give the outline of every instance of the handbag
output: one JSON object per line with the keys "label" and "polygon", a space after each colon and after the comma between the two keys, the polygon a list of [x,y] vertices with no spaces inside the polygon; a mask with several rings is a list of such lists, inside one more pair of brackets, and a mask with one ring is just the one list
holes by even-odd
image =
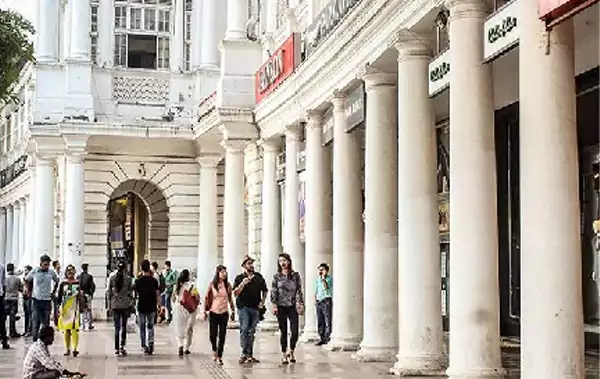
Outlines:
{"label": "handbag", "polygon": [[189,290],[184,290],[181,297],[180,301],[180,305],[181,305],[190,313],[192,313],[196,311],[200,303],[199,298],[198,296],[194,296],[192,293],[193,285],[192,285]]}

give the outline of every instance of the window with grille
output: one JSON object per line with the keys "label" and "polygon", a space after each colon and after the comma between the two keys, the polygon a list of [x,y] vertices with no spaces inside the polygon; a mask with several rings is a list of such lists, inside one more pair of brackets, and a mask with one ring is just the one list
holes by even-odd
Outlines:
{"label": "window with grille", "polygon": [[99,11],[99,0],[91,0],[90,15],[90,59],[93,64],[98,64],[98,33]]}
{"label": "window with grille", "polygon": [[173,23],[172,19],[173,11],[173,0],[115,0],[114,20],[115,30],[114,65],[122,67],[165,70],[170,68],[170,54]]}
{"label": "window with grille", "polygon": [[184,44],[183,48],[184,52],[184,71],[191,71],[191,53],[192,31],[192,12],[193,8],[192,4],[192,0],[186,0],[185,4],[184,27]]}

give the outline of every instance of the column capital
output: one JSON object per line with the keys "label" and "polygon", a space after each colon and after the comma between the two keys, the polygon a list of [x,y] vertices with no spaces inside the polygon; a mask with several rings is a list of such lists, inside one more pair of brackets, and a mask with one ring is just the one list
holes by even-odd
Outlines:
{"label": "column capital", "polygon": [[35,152],[35,156],[37,163],[44,160],[51,161],[55,158],[63,153],[65,147],[63,139],[59,137],[34,137],[35,146],[33,147],[32,151]]}
{"label": "column capital", "polygon": [[65,148],[65,152],[67,156],[82,156],[86,154],[87,146],[88,136],[76,135],[68,135],[63,137]]}
{"label": "column capital", "polygon": [[341,90],[335,90],[332,98],[330,101],[334,107],[334,111],[340,111],[338,110],[344,111],[345,106],[347,97],[347,93]]}
{"label": "column capital", "polygon": [[207,154],[196,157],[196,160],[202,168],[216,168],[223,158],[222,155],[218,154]]}
{"label": "column capital", "polygon": [[20,209],[20,207],[21,205],[19,200],[15,200],[17,201],[14,201],[12,205],[15,211],[21,210]]}
{"label": "column capital", "polygon": [[297,141],[301,141],[302,137],[302,127],[298,124],[294,124],[292,125],[286,126],[285,131],[285,133],[286,141],[290,140]]}
{"label": "column capital", "polygon": [[7,209],[6,211],[6,207],[0,207],[0,215],[4,216],[5,214],[6,216]]}
{"label": "column capital", "polygon": [[365,85],[365,91],[370,91],[377,87],[384,87],[397,86],[397,74],[385,72],[374,68],[370,66],[365,66],[361,71],[360,78],[364,81]]}
{"label": "column capital", "polygon": [[397,32],[391,40],[390,45],[396,49],[398,53],[398,62],[415,59],[423,59],[429,61],[432,56],[432,49],[429,40],[413,33],[409,34],[405,32]]}
{"label": "column capital", "polygon": [[323,121],[323,112],[315,110],[309,110],[307,113],[307,120],[306,127],[305,125],[306,130],[314,129],[318,129],[321,130]]}
{"label": "column capital", "polygon": [[280,152],[282,146],[281,142],[279,138],[271,138],[267,139],[262,139],[258,141],[258,145],[262,148],[264,152],[268,152],[276,154]]}
{"label": "column capital", "polygon": [[488,3],[484,0],[445,0],[444,5],[450,12],[449,22],[452,22],[454,20],[466,18],[485,18],[490,12],[490,8]]}
{"label": "column capital", "polygon": [[226,152],[226,154],[230,154],[243,153],[249,141],[245,139],[224,139],[221,143]]}

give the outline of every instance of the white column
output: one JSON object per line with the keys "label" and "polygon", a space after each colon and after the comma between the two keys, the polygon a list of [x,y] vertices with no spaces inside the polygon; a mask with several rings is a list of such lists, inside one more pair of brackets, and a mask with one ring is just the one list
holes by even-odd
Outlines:
{"label": "white column", "polygon": [[431,55],[425,45],[414,41],[403,41],[396,44],[398,52],[398,156],[398,185],[399,297],[399,348],[394,372],[401,376],[442,375],[444,362],[440,288],[440,250],[438,224],[438,202],[436,178],[437,159],[435,121],[428,93],[428,67]]}
{"label": "white column", "polygon": [[451,180],[450,199],[450,223],[452,227],[452,250],[450,254],[450,303],[449,310],[450,324],[449,365],[447,373],[450,378],[461,378],[466,376],[493,377],[504,375],[501,361],[499,325],[498,240],[496,194],[496,175],[494,137],[494,113],[491,65],[483,63],[483,26],[487,13],[486,0],[450,0],[445,3],[450,11],[449,21],[451,74],[450,109],[450,176]]}
{"label": "white column", "polygon": [[98,40],[99,45],[98,56],[98,65],[101,67],[105,66],[108,67],[112,67],[114,58],[113,54],[114,38],[114,6],[112,0],[100,0],[98,24],[98,31],[99,35]]}
{"label": "white column", "polygon": [[290,9],[294,9],[299,6],[300,1],[301,0],[288,0],[288,5]]}
{"label": "white column", "polygon": [[4,264],[8,263],[5,258],[6,251],[6,244],[7,236],[6,238],[7,218],[7,213],[5,207],[1,207],[0,210],[0,263]]}
{"label": "white column", "polygon": [[27,219],[27,211],[29,207],[27,203],[25,198],[22,198],[21,201],[20,223],[19,230],[19,244],[20,250],[19,248],[18,264],[17,268],[23,268],[24,265],[27,259],[26,241]]}
{"label": "white column", "polygon": [[520,119],[521,273],[521,377],[525,379],[544,378],[555,379],[564,378],[577,379],[585,377],[583,315],[581,269],[580,218],[575,86],[573,20],[566,20],[547,33],[543,23],[538,19],[536,1],[526,0],[519,4],[520,39],[519,76]]}
{"label": "white column", "polygon": [[18,267],[20,252],[20,240],[19,235],[20,237],[21,217],[21,205],[18,201],[13,204],[13,217],[12,240],[11,263]]}
{"label": "white column", "polygon": [[285,187],[284,208],[285,212],[284,221],[284,239],[283,243],[284,251],[291,256],[294,270],[299,273],[303,280],[305,277],[305,266],[304,253],[300,239],[299,210],[299,179],[297,167],[297,159],[300,148],[301,136],[301,130],[296,126],[286,128],[285,137]]}
{"label": "white column", "polygon": [[227,7],[227,31],[226,29],[225,39],[230,40],[242,39],[243,40],[247,39],[246,25],[248,17],[248,0],[228,0]]}
{"label": "white column", "polygon": [[244,214],[245,210],[244,205],[244,149],[246,145],[246,140],[226,140],[222,142],[226,152],[225,159],[225,190],[224,201],[223,232],[223,257],[224,263],[228,270],[233,273],[240,270],[241,261],[242,257],[246,254],[244,238],[245,220]]}
{"label": "white column", "polygon": [[319,337],[317,328],[316,309],[314,298],[316,291],[316,279],[318,266],[322,263],[327,263],[332,266],[332,177],[330,148],[322,146],[322,115],[317,112],[309,112],[307,125],[305,129],[306,149],[306,172],[307,178],[305,186],[306,191],[305,206],[305,277],[304,284],[306,301],[305,312],[305,327],[301,340],[305,342],[318,341]]}
{"label": "white column", "polygon": [[277,28],[278,6],[278,0],[267,0],[266,5],[267,9],[266,26],[266,34],[273,34]]}
{"label": "white column", "polygon": [[201,49],[199,62],[201,67],[206,68],[218,68],[220,56],[218,46],[221,36],[218,35],[218,26],[217,21],[219,20],[218,11],[218,0],[205,0],[202,2],[201,21],[201,33],[196,46]]}
{"label": "white column", "polygon": [[170,68],[172,72],[179,72],[184,68],[183,57],[184,31],[185,15],[184,0],[175,0],[173,8],[174,15],[173,19],[174,23],[173,27],[174,31],[172,35],[169,48],[170,48]]}
{"label": "white column", "polygon": [[[90,16],[90,0],[70,0],[69,4],[70,30],[69,55],[69,59],[74,60],[89,61],[90,57],[90,35],[89,37],[91,17]],[[113,22],[112,20],[104,22]]]}
{"label": "white column", "polygon": [[[270,141],[262,141],[263,155],[262,201],[261,250],[261,271],[270,286],[270,280],[277,271],[277,258],[282,248],[281,237],[281,220],[280,195],[279,186],[276,179],[277,161],[277,157],[280,151],[280,147],[276,142]],[[271,311],[271,303],[267,302],[267,311],[265,323],[266,329],[272,329],[277,330],[277,322]]]}
{"label": "white column", "polygon": [[79,270],[82,263],[84,250],[84,239],[85,235],[84,226],[85,221],[84,206],[85,202],[84,195],[84,160],[82,155],[75,153],[69,153],[66,157],[66,179],[65,202],[65,210],[64,214],[65,220],[65,228],[64,232],[65,240],[63,255],[65,264],[72,264]]}
{"label": "white column", "polygon": [[382,72],[369,72],[364,76],[366,95],[365,202],[364,287],[364,304],[363,337],[358,355],[359,359],[367,361],[388,361],[396,355],[398,344],[398,204],[397,158],[397,96],[396,75]]}
{"label": "white column", "polygon": [[347,121],[345,110],[345,98],[340,94],[332,99],[334,107],[333,184],[333,265],[334,269],[333,314],[332,336],[329,345],[331,349],[351,351],[358,350],[362,337],[363,317],[363,234],[361,178],[361,155],[360,136],[356,133],[346,133]]}
{"label": "white column", "polygon": [[[208,284],[214,276],[215,269],[218,264],[218,248],[217,199],[218,195],[217,170],[217,166],[222,158],[221,156],[211,155],[197,157],[197,160],[200,166],[200,183],[199,232],[199,242],[197,256],[197,286],[202,291],[206,290]],[[231,266],[230,270],[235,268]]]}
{"label": "white column", "polygon": [[[26,219],[25,240],[25,263],[33,266],[36,262],[35,256],[33,251],[34,247],[34,241],[32,240],[34,225],[34,207],[33,198],[30,194],[27,199],[27,207],[25,215]],[[34,188],[33,184],[34,177],[32,174],[30,177],[31,188]]]}
{"label": "white column", "polygon": [[33,237],[34,243],[34,254],[35,262],[39,262],[39,257],[45,254],[52,256],[55,248],[55,224],[54,220],[55,200],[55,180],[54,171],[51,158],[37,157],[35,172],[36,177],[34,193],[35,210],[34,213],[34,233]]}
{"label": "white column", "polygon": [[14,214],[12,205],[7,205],[6,210],[6,246],[4,258],[6,263],[12,263],[13,241],[13,230],[14,222],[13,224],[14,219],[13,218]]}
{"label": "white column", "polygon": [[37,37],[36,58],[38,62],[58,62],[59,52],[59,0],[38,0],[38,23],[36,33]]}

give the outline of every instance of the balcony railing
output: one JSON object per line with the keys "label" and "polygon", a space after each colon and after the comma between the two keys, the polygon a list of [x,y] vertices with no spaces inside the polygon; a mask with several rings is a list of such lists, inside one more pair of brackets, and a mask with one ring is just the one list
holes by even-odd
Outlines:
{"label": "balcony railing", "polygon": [[112,98],[119,103],[128,104],[151,105],[166,105],[169,99],[170,89],[170,74],[161,72],[139,71],[129,69],[126,71],[114,71],[112,79]]}

